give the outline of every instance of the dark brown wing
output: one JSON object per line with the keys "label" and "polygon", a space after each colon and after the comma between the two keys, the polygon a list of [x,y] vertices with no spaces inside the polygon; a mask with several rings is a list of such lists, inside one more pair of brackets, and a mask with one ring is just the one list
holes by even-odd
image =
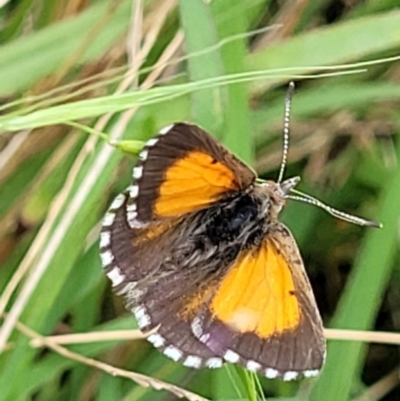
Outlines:
{"label": "dark brown wing", "polygon": [[255,174],[251,169],[229,152],[206,132],[197,126],[185,123],[176,123],[165,128],[155,137],[149,140],[139,156],[138,162],[133,171],[133,183],[129,190],[129,199],[127,205],[127,214],[130,227],[135,228],[155,220],[179,216],[203,208],[233,192],[245,189],[255,181]]}
{"label": "dark brown wing", "polygon": [[205,284],[206,271],[186,271],[168,262],[168,256],[176,245],[180,235],[184,235],[184,220],[171,220],[154,223],[143,229],[132,229],[127,222],[126,215],[126,209],[127,195],[121,194],[114,201],[104,219],[100,242],[100,252],[102,263],[107,275],[110,279],[117,294],[124,296],[127,302],[127,308],[133,312],[142,331],[157,330],[147,338],[167,356],[177,361],[181,361],[185,366],[197,368],[204,367],[220,367],[224,361],[217,356],[194,336],[190,326],[191,320],[180,314],[192,294],[196,293],[199,283]]}
{"label": "dark brown wing", "polygon": [[[163,130],[157,137],[147,143],[134,170],[134,183],[126,194],[118,195],[104,219],[100,242],[102,263],[118,294],[124,295],[142,330],[155,330],[148,339],[168,356],[190,367],[220,367],[224,360],[244,365],[248,370],[259,371],[268,377],[282,377],[287,380],[315,374],[322,366],[325,350],[321,323],[296,244],[287,229],[278,223],[271,228],[261,246],[255,246],[225,263],[211,247],[203,249],[201,244],[191,243],[206,233],[201,227],[204,216],[221,200],[250,187],[256,177],[252,171],[228,152],[204,131],[195,126],[180,123]],[[233,249],[231,243],[226,250]]]}
{"label": "dark brown wing", "polygon": [[204,208],[227,196],[250,186],[255,180],[255,173],[199,127],[184,123],[178,123],[161,130],[158,136],[148,141],[141,153],[133,174],[133,183],[126,193],[117,196],[104,219],[100,242],[102,263],[117,293],[124,295],[142,330],[159,329],[148,338],[156,346],[164,350],[165,354],[176,360],[181,359],[186,366],[198,367],[203,366],[216,367],[222,365],[222,360],[194,336],[191,329],[190,314],[181,312],[194,303],[201,305],[200,299],[206,298],[207,270],[181,270],[180,260],[168,261],[173,251],[183,259],[193,257],[184,250],[176,251],[177,247],[186,247],[185,226],[189,231],[197,228],[188,221],[195,211]]}
{"label": "dark brown wing", "polygon": [[307,278],[297,246],[288,229],[280,223],[275,223],[261,244],[243,252],[221,282],[215,295],[194,323],[195,335],[214,352],[228,362],[241,364],[249,370],[259,372],[270,378],[280,377],[286,380],[315,376],[321,370],[325,357],[325,342],[322,325],[312,291]]}
{"label": "dark brown wing", "polygon": [[101,244],[103,264],[117,291],[124,295],[142,330],[156,330],[148,339],[167,356],[190,367],[220,367],[224,361],[240,364],[252,371],[256,371],[270,378],[281,377],[286,380],[316,375],[322,367],[325,355],[325,344],[321,322],[296,244],[287,229],[277,222],[261,245],[242,252],[228,270],[210,271],[199,259],[199,264],[188,270],[168,264],[168,256],[175,247],[179,232],[184,239],[187,220],[170,222],[168,230],[158,224],[153,232],[151,228],[132,230],[126,222],[124,201],[119,197],[106,218],[106,223],[103,228]]}

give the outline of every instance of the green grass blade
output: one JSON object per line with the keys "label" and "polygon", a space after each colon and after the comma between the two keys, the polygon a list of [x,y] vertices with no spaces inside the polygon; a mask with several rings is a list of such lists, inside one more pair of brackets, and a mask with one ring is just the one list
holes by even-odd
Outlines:
{"label": "green grass blade", "polygon": [[109,48],[113,43],[129,27],[130,6],[131,2],[126,0],[113,11],[107,2],[94,5],[74,18],[70,18],[64,21],[50,26],[30,35],[19,38],[1,47],[0,70],[0,96],[13,92],[24,91],[40,79],[53,73],[71,56],[78,50],[80,45],[100,21],[105,18],[110,18],[107,22],[93,39],[90,44],[78,58],[77,62],[83,62],[95,59],[103,54],[105,49]]}
{"label": "green grass blade", "polygon": [[[264,69],[322,66],[343,63],[381,51],[389,49],[397,49],[400,44],[400,12],[395,10],[390,12],[352,20],[298,35],[292,39],[285,42],[269,46],[264,51],[251,54],[246,60],[247,70],[253,71]],[[256,81],[252,88],[257,88],[260,84]]]}
{"label": "green grass blade", "polygon": [[[238,156],[248,163],[253,164],[254,158],[253,140],[252,142],[253,132],[250,120],[247,83],[243,82],[227,86],[226,99],[223,112],[224,116],[224,128],[222,137],[226,146]],[[245,32],[248,25],[247,13],[248,3],[241,1],[223,0],[212,4],[217,25],[220,40]],[[246,39],[242,38],[228,43],[221,48],[221,53],[225,71],[226,74],[241,73],[244,69],[244,60],[247,55],[246,44]]]}
{"label": "green grass blade", "polygon": [[[343,295],[332,322],[331,326],[337,328],[367,330],[372,328],[393,268],[393,263],[397,252],[400,193],[400,165],[386,182],[377,220],[383,223],[384,227],[380,230],[370,229],[356,260]],[[360,372],[366,348],[365,344],[354,342],[339,342],[331,341],[328,346],[326,365],[312,393],[311,400],[340,401],[349,399],[354,380]]]}
{"label": "green grass blade", "polygon": [[[213,17],[208,5],[202,0],[181,0],[179,4],[181,22],[185,36],[185,47],[188,54],[200,52],[217,44],[217,37],[215,25]],[[221,88],[215,88],[211,90],[200,90],[193,93],[191,101],[192,109],[192,116],[193,120],[215,135],[219,135],[222,125],[222,119],[221,108],[223,103],[221,97]],[[190,77],[191,81],[199,81],[206,78],[216,77],[223,75],[223,68],[219,50],[201,54],[189,58],[188,65]]]}
{"label": "green grass blade", "polygon": [[[59,293],[65,284],[65,280],[81,252],[81,248],[87,235],[97,221],[102,204],[98,202],[113,174],[113,170],[120,159],[121,154],[115,152],[106,144],[100,144],[96,152],[86,159],[70,193],[68,202],[70,206],[65,208],[55,221],[48,241],[43,247],[37,265],[46,266],[45,273],[37,285],[21,318],[27,325],[41,332],[47,332],[52,327],[46,327],[47,317]],[[17,335],[16,346],[9,356],[6,374],[0,376],[0,387],[8,389],[0,394],[0,400],[7,399],[10,395],[19,393],[21,389],[19,385],[9,377],[15,377],[30,365],[35,354],[28,346],[25,338]],[[73,211],[70,207],[73,203],[82,205]],[[89,183],[90,177],[98,176],[98,179]],[[83,200],[82,196],[89,190],[87,197]],[[43,302],[42,294],[46,294],[46,302]],[[59,241],[58,246],[54,247],[54,241]],[[63,221],[64,228],[60,228]]]}

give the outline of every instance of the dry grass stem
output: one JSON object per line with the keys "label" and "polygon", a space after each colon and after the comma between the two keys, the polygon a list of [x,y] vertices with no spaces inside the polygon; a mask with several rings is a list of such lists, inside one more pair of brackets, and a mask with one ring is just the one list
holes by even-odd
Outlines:
{"label": "dry grass stem", "polygon": [[398,366],[397,368],[384,377],[380,380],[371,386],[366,390],[358,397],[352,400],[355,401],[365,401],[380,400],[391,391],[400,384],[400,369]]}
{"label": "dry grass stem", "polygon": [[128,341],[144,339],[147,337],[139,330],[112,330],[114,331],[96,332],[84,333],[61,335],[41,337],[35,337],[31,342],[31,347],[41,347],[47,344],[43,340],[51,342],[53,344],[66,344],[89,343],[93,342],[116,341]]}
{"label": "dry grass stem", "polygon": [[400,333],[381,332],[367,331],[348,330],[338,329],[325,329],[324,332],[327,339],[331,340],[354,341],[373,343],[388,344],[393,344],[400,345]]}
{"label": "dry grass stem", "polygon": [[210,401],[205,398],[174,385],[162,381],[142,374],[132,372],[118,368],[94,359],[85,357],[69,350],[59,345],[40,335],[21,323],[17,321],[16,326],[20,332],[32,339],[42,343],[46,347],[54,351],[60,355],[71,360],[96,368],[112,376],[123,377],[131,380],[143,387],[151,387],[156,390],[165,390],[175,395],[180,398],[186,398],[190,401]]}

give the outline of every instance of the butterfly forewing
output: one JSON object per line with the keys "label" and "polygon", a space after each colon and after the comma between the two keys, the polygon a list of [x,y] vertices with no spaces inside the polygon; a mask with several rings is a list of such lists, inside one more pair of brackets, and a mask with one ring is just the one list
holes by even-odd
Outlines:
{"label": "butterfly forewing", "polygon": [[203,208],[233,192],[243,190],[252,184],[255,179],[255,175],[253,171],[230,153],[208,134],[197,126],[185,123],[177,123],[161,131],[159,135],[149,141],[140,154],[138,163],[133,172],[134,181],[130,189],[130,197],[127,206],[129,224],[133,227],[159,219],[179,216]]}

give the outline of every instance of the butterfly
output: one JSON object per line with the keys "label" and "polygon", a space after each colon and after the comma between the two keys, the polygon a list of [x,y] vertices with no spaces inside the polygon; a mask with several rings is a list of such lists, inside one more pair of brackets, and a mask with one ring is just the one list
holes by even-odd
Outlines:
{"label": "butterfly", "polygon": [[322,323],[298,247],[289,229],[277,219],[288,197],[319,205],[338,217],[364,225],[374,224],[337,211],[308,196],[302,198],[294,193],[299,177],[275,181],[260,181],[253,170],[232,154],[208,133],[196,125],[180,122],[166,127],[146,143],[133,170],[133,183],[113,201],[103,221],[100,242],[102,264],[116,293],[125,297],[128,309],[133,312],[142,331],[149,334],[147,339],[167,356],[192,368],[218,368],[227,362],[241,365],[250,371],[262,374],[268,378],[280,378],[287,380],[316,376],[324,364],[326,349]]}

